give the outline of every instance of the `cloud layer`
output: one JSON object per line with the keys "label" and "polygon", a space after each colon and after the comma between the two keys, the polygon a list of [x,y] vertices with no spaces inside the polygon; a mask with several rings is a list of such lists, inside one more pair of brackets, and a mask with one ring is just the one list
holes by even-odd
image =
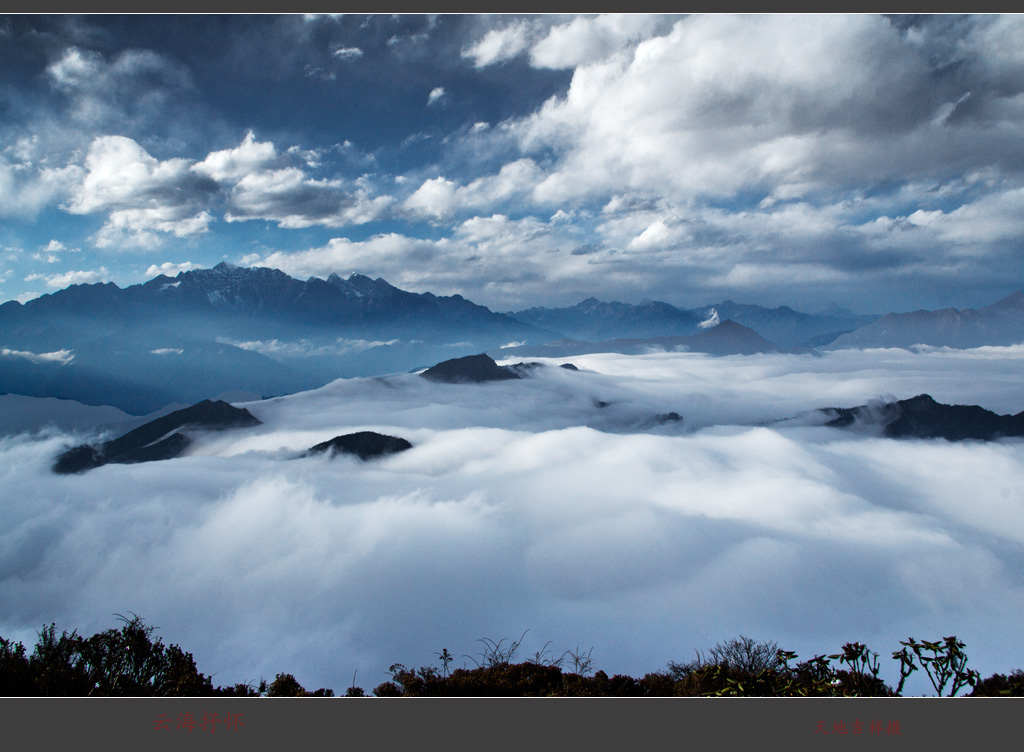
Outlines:
{"label": "cloud layer", "polygon": [[[1024,543],[1021,443],[898,442],[798,423],[771,423],[815,408],[928,391],[942,402],[977,403],[1000,412],[1019,411],[1020,347],[969,351],[846,351],[819,358],[788,356],[710,358],[696,355],[590,356],[574,359],[580,372],[548,367],[529,380],[480,385],[443,385],[410,376],[339,381],[316,391],[248,405],[265,424],[251,431],[209,435],[178,461],[102,467],[82,476],[53,476],[47,469],[65,436],[0,439],[5,529],[0,535],[0,633],[31,642],[43,622],[87,632],[112,626],[112,614],[132,610],[160,627],[160,636],[194,651],[200,667],[225,684],[291,670],[305,686],[343,689],[358,669],[358,683],[372,689],[393,662],[425,666],[442,647],[459,656],[480,652],[479,638],[526,637],[521,658],[551,642],[556,651],[590,645],[598,668],[641,675],[739,634],[772,640],[809,658],[858,639],[881,653],[888,680],[896,673],[887,654],[908,636],[928,639],[955,633],[966,641],[972,665],[986,675],[1022,664],[1017,634],[1024,598],[1018,575]],[[415,448],[377,463],[292,457],[333,435],[366,429],[404,436]],[[654,417],[673,409],[684,422],[659,423]]]}

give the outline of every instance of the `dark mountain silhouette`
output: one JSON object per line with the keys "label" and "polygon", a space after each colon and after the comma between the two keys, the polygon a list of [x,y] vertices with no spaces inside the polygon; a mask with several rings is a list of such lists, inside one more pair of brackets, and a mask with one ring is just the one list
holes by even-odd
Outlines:
{"label": "dark mountain silhouette", "polygon": [[988,441],[1004,437],[1024,436],[1024,412],[1013,415],[999,415],[975,405],[947,405],[936,402],[930,395],[924,394],[908,399],[879,405],[867,405],[851,408],[829,408],[822,411],[833,418],[825,425],[845,428],[857,425],[881,426],[884,435],[891,438],[941,438],[951,441],[972,439]]}
{"label": "dark mountain silhouette", "polygon": [[364,431],[336,437],[316,445],[307,451],[306,456],[321,454],[329,452],[331,458],[340,453],[357,455],[362,461],[407,450],[412,448],[412,444],[405,439],[369,431]]}
{"label": "dark mountain silhouette", "polygon": [[81,445],[68,450],[59,455],[53,467],[54,472],[62,474],[78,473],[109,463],[119,463],[123,464],[168,459],[179,456],[192,441],[184,429],[217,430],[254,426],[262,423],[244,408],[237,408],[225,402],[205,400],[197,404],[156,419],[128,432],[119,438],[96,445]]}
{"label": "dark mountain silhouette", "polygon": [[428,380],[447,383],[480,383],[485,382],[518,379],[522,377],[515,368],[504,366],[498,366],[494,360],[485,354],[479,354],[444,361],[424,371],[420,375]]}
{"label": "dark mountain silhouette", "polygon": [[910,347],[914,345],[942,346],[963,349],[989,345],[1002,346],[1024,342],[1024,292],[1018,291],[989,306],[978,309],[961,309],[949,308],[933,311],[920,310],[907,313],[890,313],[854,331],[836,338],[826,349],[892,347]]}
{"label": "dark mountain silhouette", "polygon": [[776,352],[795,352],[808,353],[813,351],[805,348],[783,348],[765,339],[752,330],[728,319],[712,328],[694,335],[670,337],[655,337],[639,339],[615,339],[597,342],[584,342],[572,340],[558,340],[541,345],[527,345],[501,349],[502,356],[513,355],[531,357],[568,357],[592,353],[646,354],[656,352],[693,352],[719,355],[750,354]]}

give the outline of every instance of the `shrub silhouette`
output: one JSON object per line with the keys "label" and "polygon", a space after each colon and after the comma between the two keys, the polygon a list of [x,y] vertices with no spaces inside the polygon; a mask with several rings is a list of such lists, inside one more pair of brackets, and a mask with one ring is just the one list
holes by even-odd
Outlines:
{"label": "shrub silhouette", "polygon": [[[984,680],[968,667],[964,644],[953,636],[932,642],[907,639],[892,657],[900,663],[900,683],[894,690],[879,678],[879,656],[860,643],[845,643],[839,653],[797,661],[796,653],[778,649],[774,642],[759,642],[743,636],[718,644],[689,663],[669,662],[666,671],[648,673],[641,678],[590,671],[592,651],[570,650],[553,660],[546,644],[530,661],[511,662],[525,635],[515,641],[479,640],[484,647],[475,668],[449,669],[453,658],[446,649],[435,654],[442,662],[442,669],[426,665],[414,670],[397,663],[390,667],[391,678],[372,690],[377,697],[431,697],[454,696],[503,697],[723,697],[740,696],[833,697],[900,696],[907,676],[923,667],[939,697],[949,688],[948,697],[971,685],[971,697],[1024,696],[1024,671],[1017,669],[1008,676],[996,673]],[[75,631],[57,633],[55,623],[43,627],[31,656],[23,645],[0,637],[0,696],[158,696],[335,697],[332,689],[322,688],[309,693],[291,673],[278,673],[269,686],[266,681],[214,688],[211,678],[199,672],[192,655],[176,645],[165,646],[141,618],[120,616],[123,626],[84,638]],[[365,697],[354,677],[345,697]],[[571,662],[572,671],[562,668]]]}
{"label": "shrub silhouette", "polygon": [[708,651],[709,658],[697,650],[697,661],[686,664],[669,662],[669,670],[674,675],[683,675],[703,665],[722,665],[741,672],[755,673],[776,667],[778,647],[775,642],[759,642],[742,635],[724,642],[719,642]]}
{"label": "shrub silhouette", "polygon": [[24,646],[20,643],[16,644],[0,636],[0,696],[29,696],[35,694],[31,670]]}
{"label": "shrub silhouette", "polygon": [[968,697],[1005,697],[1009,696],[1018,697],[1024,696],[1024,671],[1016,668],[1008,677],[1004,674],[997,673],[983,680],[979,680]]}
{"label": "shrub silhouette", "polygon": [[459,668],[444,676],[432,667],[422,667],[415,672],[397,663],[391,667],[392,679],[379,685],[373,692],[379,697],[477,696],[482,697],[619,696],[644,696],[637,679],[618,675],[610,679],[605,672],[599,671],[592,677],[564,672],[559,666],[534,662],[512,663],[503,662],[469,669]]}
{"label": "shrub silhouette", "polygon": [[70,634],[65,631],[57,638],[55,624],[51,623],[39,633],[39,639],[29,661],[36,691],[32,693],[47,696],[82,696],[92,694],[92,686],[89,680],[89,674],[83,653],[84,641],[74,630]]}
{"label": "shrub silhouette", "polygon": [[313,692],[307,692],[291,673],[278,673],[273,681],[266,690],[266,697],[334,697],[334,690],[322,688]]}
{"label": "shrub silhouette", "polygon": [[[847,643],[840,654],[818,656],[789,666],[798,657],[795,653],[778,649],[774,642],[762,644],[741,636],[725,643],[720,643],[707,652],[716,662],[711,662],[699,651],[696,660],[685,664],[673,662],[668,663],[668,677],[673,683],[673,694],[677,696],[742,696],[749,697],[772,696],[834,697],[839,696],[892,696],[896,693],[878,678],[878,655],[859,643]],[[832,665],[831,660],[837,660],[848,668],[838,668]],[[665,682],[660,682],[659,691],[666,692]],[[769,649],[774,653],[769,660]]]}
{"label": "shrub silhouette", "polygon": [[893,659],[900,661],[900,681],[896,689],[896,694],[900,694],[907,678],[919,668],[918,663],[923,667],[938,696],[942,696],[946,684],[951,682],[950,693],[946,696],[953,697],[961,689],[967,686],[975,687],[980,677],[977,671],[966,668],[967,660],[964,643],[952,635],[936,641],[923,641],[919,642],[912,637],[899,643],[905,647],[892,654]]}
{"label": "shrub silhouette", "polygon": [[306,691],[299,683],[292,674],[280,673],[276,675],[275,679],[269,686],[267,693],[267,697],[300,697],[306,695]]}
{"label": "shrub silhouette", "polygon": [[133,613],[132,618],[118,616],[123,622],[121,629],[110,629],[87,638],[65,631],[58,636],[55,624],[43,627],[31,656],[26,659],[24,646],[0,639],[0,686],[5,694],[56,696],[198,696],[215,694],[211,679],[198,671],[193,656],[176,645],[165,647],[159,638],[153,638],[153,629]]}

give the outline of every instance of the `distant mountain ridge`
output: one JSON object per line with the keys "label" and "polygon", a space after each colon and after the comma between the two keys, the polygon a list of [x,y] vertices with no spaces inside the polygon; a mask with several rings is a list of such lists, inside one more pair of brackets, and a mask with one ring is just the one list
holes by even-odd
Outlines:
{"label": "distant mountain ridge", "polygon": [[878,316],[870,315],[859,316],[834,304],[824,312],[816,314],[801,313],[785,305],[772,309],[756,305],[741,305],[730,300],[689,310],[678,308],[667,303],[646,300],[637,305],[616,302],[604,303],[592,297],[573,306],[564,308],[535,308],[509,313],[512,317],[537,326],[562,332],[569,339],[590,342],[625,339],[642,339],[693,335],[726,320],[731,320],[750,329],[771,342],[784,348],[815,345],[832,339],[875,320]]}
{"label": "distant mountain ridge", "polygon": [[725,301],[692,309],[677,308],[666,303],[647,301],[634,305],[616,302],[606,304],[591,297],[569,308],[533,308],[508,314],[525,322],[561,331],[566,339],[591,343],[613,340],[687,336],[709,329],[721,321],[730,320],[749,328],[767,340],[784,348],[837,349],[875,347],[911,347],[918,344],[963,348],[991,345],[1010,345],[1024,342],[1024,291],[1017,291],[990,305],[979,309],[947,309],[878,315],[858,315],[834,303],[818,313],[803,313],[784,305],[773,308]]}
{"label": "distant mountain ridge", "polygon": [[261,267],[238,267],[222,262],[213,268],[180,272],[176,277],[158,276],[142,284],[121,289],[112,283],[73,286],[22,304],[12,301],[0,307],[0,325],[20,325],[23,319],[44,314],[56,317],[66,313],[78,319],[86,310],[93,319],[152,323],[155,315],[194,323],[215,316],[218,333],[244,337],[289,334],[297,323],[300,327],[343,325],[350,335],[377,335],[400,324],[414,333],[430,335],[445,325],[477,331],[496,330],[507,336],[547,336],[531,326],[467,301],[460,295],[447,297],[403,291],[382,280],[353,274],[346,280],[333,273],[326,281],[312,276],[303,282],[278,270]]}
{"label": "distant mountain ridge", "polygon": [[571,307],[551,309],[540,307],[509,313],[513,318],[547,329],[558,331],[568,338],[586,341],[663,336],[673,336],[696,332],[702,320],[692,313],[661,302],[646,300],[635,306],[619,302],[603,302],[591,297]]}
{"label": "distant mountain ridge", "polygon": [[[24,303],[12,301],[0,305],[0,393],[76,400],[86,405],[110,405],[139,416],[173,403],[192,404],[233,389],[268,396],[316,388],[337,378],[402,372],[476,353],[566,356],[601,350],[626,353],[681,350],[712,353],[805,352],[807,347],[880,347],[922,344],[964,347],[1024,342],[1024,291],[983,308],[860,317],[835,305],[811,315],[782,306],[772,309],[729,301],[690,310],[648,299],[637,305],[588,298],[569,308],[533,308],[511,314],[494,312],[459,295],[442,296],[404,291],[384,281],[357,274],[298,280],[277,269],[239,267],[223,262],[210,269],[196,269],[122,288],[112,283],[74,285]],[[740,330],[719,327],[727,321],[744,329]]]}
{"label": "distant mountain ridge", "polygon": [[884,347],[910,347],[916,345],[942,346],[963,349],[984,346],[1003,346],[1021,343],[1024,339],[1024,291],[1017,291],[991,305],[978,309],[961,309],[949,308],[933,311],[920,310],[907,313],[890,313],[852,332],[842,335],[828,345],[828,349]]}
{"label": "distant mountain ridge", "polygon": [[783,347],[815,347],[842,334],[856,329],[877,319],[876,315],[857,315],[834,304],[824,312],[812,314],[799,312],[785,305],[770,309],[756,305],[739,304],[728,300],[716,304],[693,309],[694,314],[707,320],[714,312],[720,320],[730,319],[751,329],[772,342]]}

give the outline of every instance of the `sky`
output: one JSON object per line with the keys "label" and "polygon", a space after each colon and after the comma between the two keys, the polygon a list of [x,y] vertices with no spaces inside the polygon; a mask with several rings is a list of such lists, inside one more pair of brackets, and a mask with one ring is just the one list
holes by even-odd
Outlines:
{"label": "sky", "polygon": [[[245,405],[264,425],[199,437],[186,456],[163,462],[102,466],[83,475],[54,475],[49,468],[60,449],[91,435],[56,431],[0,437],[0,635],[32,647],[43,624],[86,635],[121,625],[115,614],[138,613],[162,640],[192,652],[199,668],[221,686],[291,673],[308,689],[373,688],[387,679],[389,665],[439,665],[435,654],[446,649],[457,658],[451,667],[475,666],[485,643],[524,638],[517,659],[592,650],[593,668],[641,677],[740,635],[773,642],[807,660],[858,640],[879,654],[883,679],[896,686],[900,640],[959,637],[982,678],[1024,667],[1019,629],[1024,611],[1024,455],[1020,438],[991,442],[901,441],[823,426],[806,411],[931,393],[939,402],[977,404],[1001,413],[1020,410],[1020,369],[1024,345],[967,349],[829,351],[821,357],[770,354],[716,358],[700,354],[590,355],[574,358],[577,373],[549,363],[526,379],[482,384],[441,385],[413,375],[339,380],[317,390]],[[407,438],[414,448],[379,461],[297,456],[318,442],[362,429]],[[907,694],[934,694],[921,670],[907,685]],[[684,420],[660,424],[652,418],[671,410]]]}
{"label": "sky", "polygon": [[574,304],[589,296],[635,303],[652,298],[688,308],[729,299],[814,312],[835,301],[860,313],[984,306],[1024,286],[1024,225],[1024,20],[1023,16],[727,15],[638,15],[5,16],[0,26],[0,300],[26,300],[77,283],[112,281],[121,287],[219,262],[277,267],[298,278],[358,272],[415,292],[458,293],[498,311]]}

